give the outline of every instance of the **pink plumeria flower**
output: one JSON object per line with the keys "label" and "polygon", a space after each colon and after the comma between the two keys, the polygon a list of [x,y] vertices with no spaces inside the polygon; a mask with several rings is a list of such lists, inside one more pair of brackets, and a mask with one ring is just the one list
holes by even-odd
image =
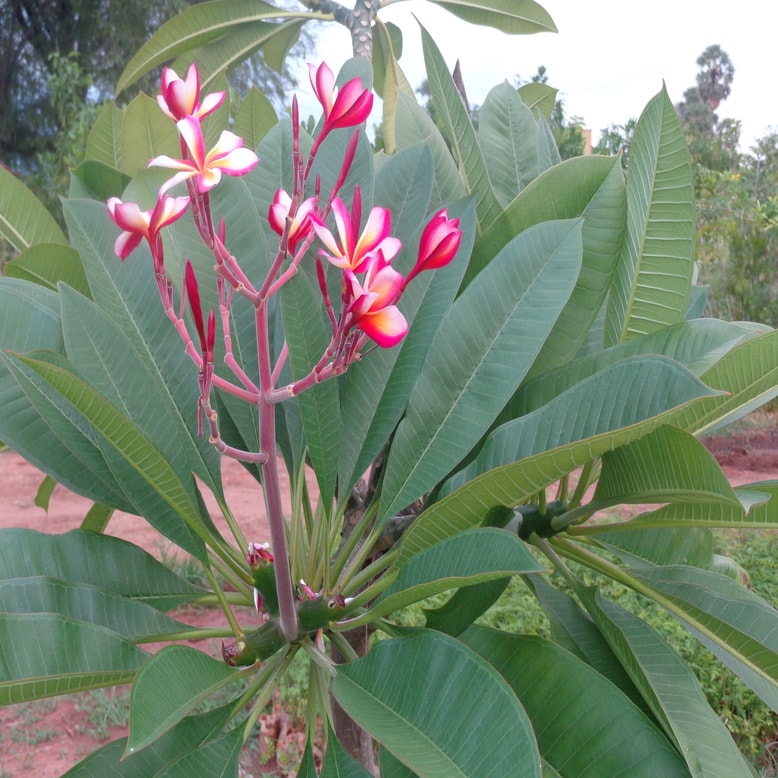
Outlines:
{"label": "pink plumeria flower", "polygon": [[110,217],[123,231],[116,240],[114,246],[115,253],[123,260],[139,245],[142,239],[147,239],[156,263],[159,258],[159,240],[160,230],[178,219],[186,210],[189,205],[189,197],[177,197],[161,196],[152,210],[141,210],[138,204],[130,202],[124,203],[118,198],[112,197],[107,202],[107,209]]}
{"label": "pink plumeria flower", "polygon": [[352,271],[346,270],[344,274],[344,297],[350,300],[347,311],[352,318],[352,324],[383,348],[389,348],[395,345],[407,334],[408,328],[407,321],[394,303],[401,294],[404,280],[402,275],[389,266],[380,251],[372,260],[365,276],[361,283]]}
{"label": "pink plumeria flower", "polygon": [[335,85],[335,78],[330,68],[324,62],[317,67],[309,63],[309,75],[314,92],[324,111],[324,124],[315,145],[318,145],[331,130],[359,125],[367,119],[372,109],[373,95],[369,89],[364,89],[358,77],[350,80],[339,89]]}
{"label": "pink plumeria flower", "polygon": [[[358,235],[359,224],[356,216],[360,210],[357,206],[353,207],[354,215],[350,214],[341,198],[335,198],[331,204],[338,235],[337,240],[323,222],[316,215],[312,216],[313,229],[326,248],[321,250],[320,254],[337,267],[355,272],[362,272],[371,258],[380,250],[385,260],[387,264],[396,256],[402,245],[399,239],[389,235],[391,224],[391,216],[389,210],[378,206],[372,209],[362,233]],[[355,200],[359,198],[355,192]]]}
{"label": "pink plumeria flower", "polygon": [[[288,248],[291,254],[295,253],[297,247],[309,234],[311,230],[311,218],[316,202],[315,198],[308,198],[299,204],[292,220],[287,238]],[[292,199],[284,189],[279,189],[274,197],[268,213],[268,220],[271,227],[278,235],[283,235],[292,204]]]}
{"label": "pink plumeria flower", "polygon": [[220,182],[222,173],[238,176],[248,173],[258,162],[258,157],[254,152],[243,147],[243,139],[229,131],[223,131],[216,145],[206,153],[202,131],[199,121],[192,117],[185,117],[177,122],[177,126],[189,152],[190,158],[186,160],[174,159],[165,155],[159,156],[149,161],[149,165],[180,170],[159,189],[160,195],[179,183],[194,177],[198,192],[206,193]]}
{"label": "pink plumeria flower", "polygon": [[161,93],[156,99],[162,111],[169,117],[175,121],[191,116],[201,119],[214,111],[223,103],[226,93],[223,91],[207,94],[200,104],[200,78],[197,66],[193,63],[189,68],[185,79],[181,79],[173,69],[167,67],[163,68],[161,79]]}
{"label": "pink plumeria flower", "polygon": [[448,219],[447,210],[443,209],[434,215],[425,228],[420,239],[418,256],[416,264],[406,278],[405,285],[420,272],[443,267],[452,261],[458,250],[461,242],[462,232],[459,228],[459,218]]}

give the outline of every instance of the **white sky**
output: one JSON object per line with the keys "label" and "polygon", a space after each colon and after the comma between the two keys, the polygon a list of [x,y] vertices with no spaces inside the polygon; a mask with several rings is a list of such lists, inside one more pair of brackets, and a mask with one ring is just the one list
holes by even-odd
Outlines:
{"label": "white sky", "polygon": [[[404,48],[399,62],[412,86],[418,87],[425,75],[420,37],[414,14],[432,35],[451,68],[459,57],[469,101],[480,105],[491,87],[505,79],[513,82],[516,73],[528,81],[542,64],[546,66],[550,85],[560,89],[568,116],[579,116],[593,132],[595,143],[602,129],[638,116],[647,102],[660,90],[664,79],[672,102],[679,102],[686,88],[694,85],[698,67],[695,60],[709,44],[718,44],[728,53],[736,69],[731,95],[718,109],[719,118],[732,117],[742,121],[741,147],[745,150],[772,127],[778,130],[778,2],[771,0],[653,0],[649,3],[626,0],[540,0],[560,32],[509,36],[488,28],[466,24],[432,3],[412,0],[384,8],[379,16],[398,25],[403,32]],[[321,27],[315,61],[323,58],[335,71],[351,52],[348,32],[330,23]],[[306,74],[300,71],[298,93],[303,114],[315,111]]]}

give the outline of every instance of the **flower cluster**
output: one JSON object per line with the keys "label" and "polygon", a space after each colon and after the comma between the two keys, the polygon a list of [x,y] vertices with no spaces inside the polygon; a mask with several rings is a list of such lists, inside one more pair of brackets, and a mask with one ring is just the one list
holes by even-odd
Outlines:
{"label": "flower cluster", "polygon": [[[179,160],[163,154],[152,159],[148,165],[177,171],[160,188],[154,209],[142,210],[138,204],[111,198],[107,204],[109,216],[122,230],[113,247],[123,261],[144,239],[149,244],[165,310],[185,338],[186,327],[174,312],[170,284],[165,267],[161,230],[181,217],[191,207],[196,228],[215,255],[224,338],[229,338],[229,302],[232,292],[239,292],[258,306],[290,279],[316,239],[321,243],[315,259],[320,288],[332,327],[331,344],[308,378],[298,383],[293,394],[320,380],[344,371],[369,340],[385,349],[396,345],[408,332],[408,324],[397,304],[409,282],[421,271],[446,266],[456,254],[461,238],[458,219],[449,219],[445,209],[434,215],[422,233],[415,265],[405,277],[392,264],[403,248],[400,240],[391,234],[391,213],[384,207],[372,207],[363,225],[360,187],[355,187],[350,209],[338,194],[346,180],[357,150],[357,132],[347,145],[337,183],[324,199],[317,178],[313,197],[303,197],[314,158],[324,139],[333,131],[362,125],[372,109],[373,95],[356,77],[337,89],[333,74],[327,65],[309,66],[311,85],[323,111],[323,119],[304,167],[300,147],[296,100],[293,104],[294,187],[291,193],[279,188],[268,210],[268,224],[280,236],[279,251],[264,282],[256,287],[226,249],[224,223],[214,230],[208,195],[224,175],[240,176],[252,170],[260,160],[254,152],[243,147],[243,139],[225,129],[214,147],[207,150],[201,122],[225,101],[223,91],[201,97],[199,72],[193,64],[183,79],[168,67],[163,70],[158,104],[179,130],[182,154]],[[207,398],[212,384],[216,326],[215,311],[202,312],[197,278],[191,263],[186,263],[182,300],[188,300],[200,348],[189,341],[187,347],[200,369],[201,411],[208,413]],[[339,310],[335,310],[330,300],[327,267],[341,271]],[[257,398],[258,388],[234,363],[230,365],[243,384],[242,397]],[[167,192],[183,182],[189,194],[172,198]]]}

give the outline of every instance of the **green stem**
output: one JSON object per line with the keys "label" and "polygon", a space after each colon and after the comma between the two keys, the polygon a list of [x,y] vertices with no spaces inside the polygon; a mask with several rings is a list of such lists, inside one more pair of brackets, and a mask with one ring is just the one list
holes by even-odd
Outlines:
{"label": "green stem", "polygon": [[220,638],[234,637],[234,633],[230,628],[224,627],[216,627],[212,628],[206,628],[182,630],[174,632],[145,635],[134,639],[133,642],[137,645],[152,643],[180,641],[187,641]]}

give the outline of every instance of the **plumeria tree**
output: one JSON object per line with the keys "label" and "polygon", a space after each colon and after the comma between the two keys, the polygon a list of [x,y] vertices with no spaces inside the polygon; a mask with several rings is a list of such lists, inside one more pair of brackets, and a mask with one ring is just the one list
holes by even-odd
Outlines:
{"label": "plumeria tree", "polygon": [[[96,502],[78,530],[58,536],[17,529],[0,532],[0,701],[5,704],[83,689],[132,682],[129,736],[96,750],[69,775],[237,775],[241,750],[295,655],[309,656],[307,743],[297,774],[409,776],[748,775],[752,772],[685,662],[644,620],[604,595],[602,583],[617,581],[667,610],[775,710],[778,703],[778,616],[712,555],[713,527],[778,528],[775,481],[734,488],[696,437],[778,395],[778,336],[767,326],[700,318],[705,292],[694,285],[692,173],[677,117],[664,90],[651,99],[636,127],[626,182],[618,157],[560,158],[541,105],[503,81],[488,94],[476,130],[431,35],[421,30],[437,124],[396,84],[387,152],[374,153],[362,127],[372,106],[371,65],[362,57],[347,62],[337,79],[324,63],[309,70],[322,115],[310,135],[301,125],[294,99],[287,120],[277,121],[266,99],[254,91],[231,112],[221,91],[211,92],[197,66],[165,68],[157,102],[144,96],[106,111],[91,132],[87,162],[74,171],[64,233],[17,180],[0,170],[4,233],[19,251],[0,287],[0,437],[55,479]],[[136,512],[202,565],[208,586],[192,586],[134,545],[109,534],[112,509]],[[269,540],[234,520],[221,484],[221,458],[235,457],[255,476],[269,524]],[[480,624],[514,577],[547,616],[546,636],[515,634]],[[222,624],[203,630],[176,619],[175,608],[191,601],[220,608]],[[186,647],[180,640],[221,638],[220,657]],[[220,533],[206,507],[203,490],[211,491],[228,525]],[[427,600],[416,627],[400,626],[405,607]],[[291,511],[282,511],[279,469],[289,473]],[[629,521],[611,511],[622,503],[650,506]],[[327,744],[321,765],[314,761],[314,742]],[[198,706],[218,695],[222,701],[204,714]]]}

